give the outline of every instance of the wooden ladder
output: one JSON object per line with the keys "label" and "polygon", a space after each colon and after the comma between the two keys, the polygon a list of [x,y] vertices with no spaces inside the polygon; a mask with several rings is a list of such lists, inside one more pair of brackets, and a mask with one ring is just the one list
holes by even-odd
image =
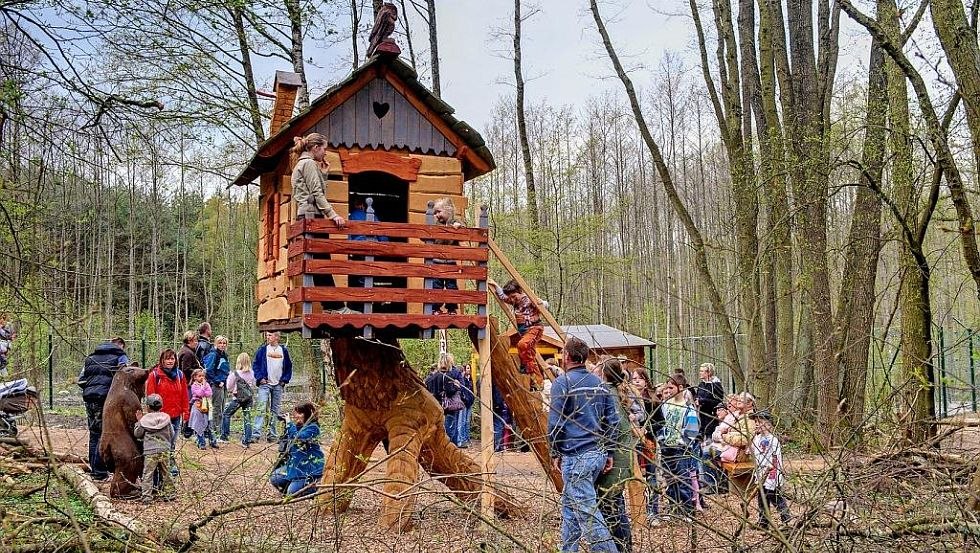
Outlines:
{"label": "wooden ladder", "polygon": [[[492,238],[488,238],[488,247],[507,272],[518,284],[524,292],[538,307],[541,314],[562,341],[566,341],[567,337],[564,330],[546,307],[542,304],[540,299],[528,284],[516,268],[495,242]],[[558,376],[551,371],[550,366],[544,360],[538,351],[535,351],[536,360],[546,378],[553,381]],[[515,328],[517,328],[517,321],[512,309],[495,294],[492,295]]]}

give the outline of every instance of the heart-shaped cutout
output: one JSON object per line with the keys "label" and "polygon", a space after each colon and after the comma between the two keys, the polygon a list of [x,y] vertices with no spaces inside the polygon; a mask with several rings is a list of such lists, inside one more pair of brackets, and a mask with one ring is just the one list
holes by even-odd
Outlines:
{"label": "heart-shaped cutout", "polygon": [[375,101],[373,104],[373,111],[378,119],[382,119],[388,113],[390,109],[390,105],[386,102],[382,103]]}

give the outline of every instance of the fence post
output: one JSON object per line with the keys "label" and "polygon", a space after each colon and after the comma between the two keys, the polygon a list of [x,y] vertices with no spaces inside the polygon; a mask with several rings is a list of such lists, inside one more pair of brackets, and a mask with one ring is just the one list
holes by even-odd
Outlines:
{"label": "fence post", "polygon": [[968,329],[968,342],[969,362],[970,378],[972,411],[977,412],[977,395],[976,380],[975,367],[973,343],[973,333],[972,329]]}
{"label": "fence post", "polygon": [[939,338],[940,356],[939,360],[940,378],[940,397],[941,403],[940,408],[940,412],[943,417],[947,417],[947,401],[946,378],[946,355],[944,335],[944,330],[941,326],[939,329]]}
{"label": "fence post", "polygon": [[48,337],[48,375],[49,409],[53,409],[53,371],[54,367],[53,354],[53,337],[50,331]]}

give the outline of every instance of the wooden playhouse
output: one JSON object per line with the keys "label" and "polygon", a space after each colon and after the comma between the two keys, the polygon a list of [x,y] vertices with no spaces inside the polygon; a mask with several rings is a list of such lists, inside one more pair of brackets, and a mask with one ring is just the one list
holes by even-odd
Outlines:
{"label": "wooden playhouse", "polygon": [[[269,139],[263,142],[234,185],[247,185],[259,179],[260,226],[257,269],[258,326],[262,330],[301,331],[305,337],[318,337],[329,331],[351,330],[371,337],[377,330],[400,337],[429,337],[434,328],[486,328],[487,228],[486,208],[469,215],[462,183],[493,170],[495,163],[480,134],[453,116],[453,109],[420,84],[413,69],[393,55],[376,55],[317,99],[306,110],[292,116],[299,80],[294,73],[277,72],[274,90],[276,95]],[[339,229],[326,219],[296,219],[297,205],[291,200],[291,165],[289,153],[293,138],[317,131],[328,138],[329,179],[325,193],[335,209],[346,218],[356,204],[368,203],[366,219]],[[440,197],[449,197],[470,226],[456,229],[433,225],[432,203]],[[328,302],[357,306],[358,313],[335,313],[320,306]],[[456,279],[459,290],[433,290],[436,279]],[[460,304],[456,314],[439,313],[439,305]],[[322,286],[322,275],[333,275],[334,286]]]}

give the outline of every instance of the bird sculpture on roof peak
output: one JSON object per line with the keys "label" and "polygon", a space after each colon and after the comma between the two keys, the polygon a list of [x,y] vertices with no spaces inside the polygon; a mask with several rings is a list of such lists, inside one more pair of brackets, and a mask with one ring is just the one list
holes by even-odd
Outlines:
{"label": "bird sculpture on roof peak", "polygon": [[400,49],[390,37],[396,27],[398,16],[398,11],[396,6],[389,2],[385,2],[377,13],[374,25],[369,38],[369,46],[365,55],[369,58],[376,53],[384,53],[396,55],[400,54]]}

